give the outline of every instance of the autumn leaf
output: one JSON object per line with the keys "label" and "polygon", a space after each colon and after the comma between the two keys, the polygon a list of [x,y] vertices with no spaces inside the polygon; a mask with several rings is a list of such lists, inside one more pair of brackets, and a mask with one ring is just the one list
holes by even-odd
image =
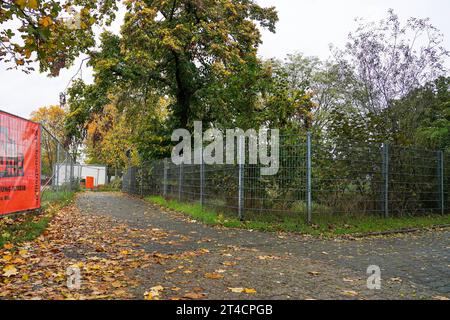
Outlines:
{"label": "autumn leaf", "polygon": [[7,243],[3,245],[4,249],[9,250],[13,248],[13,245],[11,243]]}
{"label": "autumn leaf", "polygon": [[28,257],[28,251],[24,249],[20,249],[22,250],[19,250],[19,255],[23,257],[24,258]]}
{"label": "autumn leaf", "polygon": [[38,9],[38,0],[28,0],[28,7],[31,9]]}
{"label": "autumn leaf", "polygon": [[258,292],[254,289],[250,288],[245,288],[244,291],[244,293],[249,294],[255,294]]}
{"label": "autumn leaf", "polygon": [[356,291],[350,290],[345,290],[341,292],[343,293],[341,294],[343,294],[347,296],[353,297],[358,296],[358,293]]}
{"label": "autumn leaf", "polygon": [[3,276],[8,277],[13,276],[18,274],[18,272],[14,265],[7,265],[7,266],[3,268]]}
{"label": "autumn leaf", "polygon": [[45,28],[51,25],[52,23],[53,25],[53,22],[51,18],[52,17],[47,16],[45,17],[43,17],[39,19],[39,23],[41,26]]}
{"label": "autumn leaf", "polygon": [[2,257],[3,261],[7,262],[12,260],[12,255],[8,255],[10,254],[6,255],[5,255]]}
{"label": "autumn leaf", "polygon": [[192,300],[196,299],[200,299],[206,296],[204,295],[206,294],[201,293],[197,293],[191,292],[193,293],[188,293],[183,296],[183,298],[188,299],[192,299]]}
{"label": "autumn leaf", "polygon": [[216,273],[206,273],[204,276],[205,278],[210,279],[219,279],[223,278],[223,275]]}
{"label": "autumn leaf", "polygon": [[231,292],[235,293],[239,293],[254,294],[257,292],[255,289],[249,288],[243,288],[240,287],[236,288],[228,288]]}
{"label": "autumn leaf", "polygon": [[145,292],[144,295],[144,300],[158,300],[157,297],[158,296],[153,295],[155,294],[151,292]]}
{"label": "autumn leaf", "polygon": [[160,285],[153,287],[150,290],[150,291],[144,293],[144,299],[147,300],[159,300],[160,292],[164,290],[164,287]]}
{"label": "autumn leaf", "polygon": [[446,301],[450,300],[450,298],[442,296],[434,296],[433,299],[436,300]]}
{"label": "autumn leaf", "polygon": [[258,256],[258,259],[263,260],[276,260],[280,259],[280,258],[273,256]]}
{"label": "autumn leaf", "polygon": [[165,273],[167,274],[171,274],[175,273],[178,269],[176,268],[174,269],[166,270]]}

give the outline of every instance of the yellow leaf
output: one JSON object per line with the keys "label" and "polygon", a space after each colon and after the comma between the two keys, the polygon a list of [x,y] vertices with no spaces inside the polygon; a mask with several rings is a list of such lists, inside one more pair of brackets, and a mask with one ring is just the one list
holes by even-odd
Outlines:
{"label": "yellow leaf", "polygon": [[231,292],[235,293],[239,293],[254,294],[257,292],[255,289],[249,288],[228,288]]}
{"label": "yellow leaf", "polygon": [[15,258],[12,262],[12,263],[17,264],[24,264],[25,262],[26,261],[21,258]]}
{"label": "yellow leaf", "polygon": [[144,293],[144,299],[147,300],[159,300],[160,291],[163,291],[164,289],[165,288],[159,285],[158,286],[152,287],[150,290],[150,291]]}
{"label": "yellow leaf", "polygon": [[18,273],[17,270],[14,265],[9,265],[3,268],[3,276],[8,277],[19,274]]}
{"label": "yellow leaf", "polygon": [[155,291],[157,292],[165,290],[163,289],[165,288],[160,285],[157,286],[153,287],[152,286],[151,291]]}
{"label": "yellow leaf", "polygon": [[11,243],[7,243],[3,245],[4,249],[9,250],[13,248],[13,245]]}
{"label": "yellow leaf", "polygon": [[47,27],[51,25],[53,22],[51,18],[52,17],[47,16],[45,17],[43,17],[39,19],[39,24],[43,26],[43,27]]}
{"label": "yellow leaf", "polygon": [[29,275],[28,274],[24,274],[22,277],[23,282],[24,281],[28,281],[29,279]]}
{"label": "yellow leaf", "polygon": [[342,294],[353,297],[358,295],[359,294],[355,291],[351,290],[345,290],[341,292],[344,293]]}
{"label": "yellow leaf", "polygon": [[31,9],[37,9],[38,7],[38,1],[36,0],[28,0],[27,3],[27,5],[26,6]]}
{"label": "yellow leaf", "polygon": [[28,251],[24,249],[20,250],[19,251],[19,255],[25,258],[26,257],[28,256]]}
{"label": "yellow leaf", "polygon": [[154,298],[158,298],[154,296],[152,292],[145,292],[144,295],[144,300],[158,300],[156,299]]}
{"label": "yellow leaf", "polygon": [[245,288],[244,291],[244,293],[251,294],[255,294],[258,292],[254,289],[250,288]]}
{"label": "yellow leaf", "polygon": [[205,276],[205,278],[210,279],[219,279],[223,278],[223,275],[216,273],[207,273],[203,276]]}
{"label": "yellow leaf", "polygon": [[4,255],[2,258],[3,260],[7,262],[12,260],[12,255]]}
{"label": "yellow leaf", "polygon": [[176,269],[172,269],[170,270],[166,270],[165,273],[167,274],[171,274],[176,272],[178,270]]}
{"label": "yellow leaf", "polygon": [[15,0],[15,3],[23,9],[27,4],[28,1],[26,0]]}

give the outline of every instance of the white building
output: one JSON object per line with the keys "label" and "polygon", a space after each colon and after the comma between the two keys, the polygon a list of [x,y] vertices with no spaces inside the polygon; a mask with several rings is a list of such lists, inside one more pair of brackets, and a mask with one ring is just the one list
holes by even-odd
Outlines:
{"label": "white building", "polygon": [[[104,165],[89,165],[73,164],[73,177],[78,180],[85,179],[89,176],[94,178],[94,186],[96,187],[100,185],[106,185],[107,181],[107,167]],[[55,186],[61,186],[65,184],[70,182],[71,168],[70,164],[61,163],[61,164],[55,164],[53,184]]]}

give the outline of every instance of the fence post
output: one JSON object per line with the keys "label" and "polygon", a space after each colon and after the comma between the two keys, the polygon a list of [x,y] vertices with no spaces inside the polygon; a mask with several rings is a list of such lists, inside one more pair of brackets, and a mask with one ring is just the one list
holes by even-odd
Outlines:
{"label": "fence post", "polygon": [[60,146],[58,140],[56,143],[57,147],[56,154],[56,162],[55,166],[56,172],[54,175],[56,178],[56,182],[55,187],[56,185],[56,191],[59,191],[59,164],[60,160],[59,158],[60,150]]}
{"label": "fence post", "polygon": [[442,215],[444,215],[445,208],[444,203],[444,155],[443,151],[438,151],[438,177],[439,197],[439,208]]}
{"label": "fence post", "polygon": [[181,203],[182,199],[183,179],[183,164],[182,162],[179,166],[179,191],[178,189],[179,195],[179,200]]}
{"label": "fence post", "polygon": [[239,170],[238,177],[239,182],[238,183],[238,216],[241,221],[244,220],[244,141],[245,137],[241,136],[239,136],[238,158],[238,166]]}
{"label": "fence post", "polygon": [[68,153],[70,166],[69,169],[69,191],[71,192],[73,189],[73,161],[71,156],[70,153]]}
{"label": "fence post", "polygon": [[143,169],[144,164],[143,163],[141,164],[137,167],[140,172],[140,186],[139,184],[140,190],[140,196],[143,197],[143,186],[144,182],[143,184],[144,172],[144,167]]}
{"label": "fence post", "polygon": [[167,182],[168,174],[168,161],[167,159],[168,158],[164,159],[164,166],[163,183],[163,197],[166,198],[167,196],[167,188],[168,180]]}
{"label": "fence post", "polygon": [[310,132],[308,132],[307,135],[307,164],[307,175],[306,179],[307,183],[307,195],[306,199],[307,205],[307,223],[310,224],[312,223],[312,160],[311,147],[312,141]]}
{"label": "fence post", "polygon": [[204,203],[204,185],[205,177],[204,164],[203,157],[202,157],[200,165],[200,204],[203,209]]}
{"label": "fence post", "polygon": [[383,207],[384,217],[387,218],[389,217],[389,144],[385,143],[383,143],[382,147],[383,153],[382,151],[383,157],[383,163],[382,172],[384,185],[383,186]]}

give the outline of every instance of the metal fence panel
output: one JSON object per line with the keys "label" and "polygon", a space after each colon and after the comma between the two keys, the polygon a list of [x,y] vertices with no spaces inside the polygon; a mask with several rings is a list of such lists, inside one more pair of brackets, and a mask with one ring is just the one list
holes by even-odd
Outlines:
{"label": "metal fence panel", "polygon": [[281,135],[280,140],[279,169],[277,174],[272,176],[261,176],[261,164],[210,164],[184,164],[180,166],[174,165],[170,159],[143,162],[139,167],[129,167],[123,178],[123,191],[141,196],[158,195],[186,202],[198,203],[203,206],[213,208],[221,213],[247,219],[252,219],[260,215],[269,215],[273,218],[281,220],[288,216],[302,217],[310,222],[315,215],[346,215],[409,216],[436,213],[448,213],[450,201],[450,167],[447,154],[437,151],[424,150],[410,147],[403,147],[373,142],[363,142],[354,140],[342,141],[328,141],[311,136],[291,135]]}

